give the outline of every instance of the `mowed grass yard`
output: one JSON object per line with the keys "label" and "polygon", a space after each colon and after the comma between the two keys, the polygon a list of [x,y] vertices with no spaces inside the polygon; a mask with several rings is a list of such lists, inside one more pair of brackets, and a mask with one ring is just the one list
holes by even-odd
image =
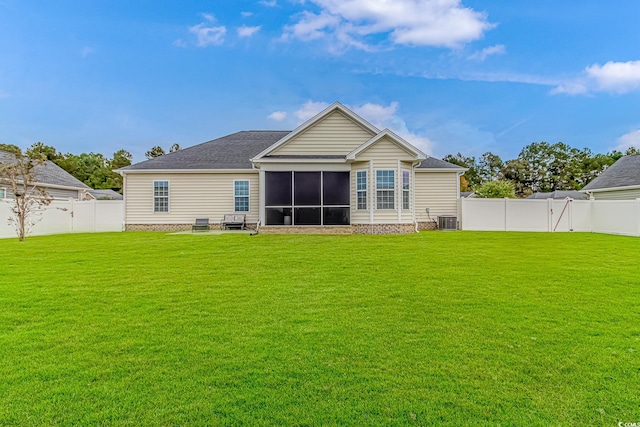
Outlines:
{"label": "mowed grass yard", "polygon": [[621,422],[640,422],[640,238],[587,234],[425,232],[406,236],[324,236],[170,235],[162,233],[136,233],[64,235],[0,241],[0,425],[616,425]]}

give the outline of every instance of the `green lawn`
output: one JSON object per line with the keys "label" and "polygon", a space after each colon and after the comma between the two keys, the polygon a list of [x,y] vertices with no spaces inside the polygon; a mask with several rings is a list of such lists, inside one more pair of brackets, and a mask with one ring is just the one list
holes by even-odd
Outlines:
{"label": "green lawn", "polygon": [[426,232],[407,236],[327,236],[169,235],[161,233],[129,233],[33,237],[23,243],[0,239],[0,425],[595,425],[616,426],[620,422],[640,422],[640,239],[592,234]]}

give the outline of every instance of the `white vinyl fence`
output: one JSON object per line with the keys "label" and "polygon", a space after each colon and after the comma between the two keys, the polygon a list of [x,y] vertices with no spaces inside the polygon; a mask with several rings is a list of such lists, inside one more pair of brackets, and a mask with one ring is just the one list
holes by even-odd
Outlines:
{"label": "white vinyl fence", "polygon": [[[100,232],[118,232],[123,231],[124,217],[124,201],[98,200],[89,201],[63,200],[55,199],[40,213],[34,217],[37,222],[29,235],[39,235],[73,233]],[[0,200],[0,238],[17,237],[14,225],[8,221],[12,215],[11,208],[13,204],[13,200]]]}
{"label": "white vinyl fence", "polygon": [[459,211],[462,230],[493,231],[526,231],[549,232],[564,232],[575,231],[640,236],[640,199],[634,200],[575,200],[567,199],[563,200],[509,199],[459,199]]}

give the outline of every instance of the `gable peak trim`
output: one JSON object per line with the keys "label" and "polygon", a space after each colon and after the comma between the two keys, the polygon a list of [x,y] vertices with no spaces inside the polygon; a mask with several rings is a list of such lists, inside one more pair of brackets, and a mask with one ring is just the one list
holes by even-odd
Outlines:
{"label": "gable peak trim", "polygon": [[333,113],[337,111],[345,115],[345,116],[373,134],[377,134],[381,131],[370,123],[339,102],[335,102],[300,125],[290,133],[250,160],[253,161],[258,161],[296,137],[300,135]]}
{"label": "gable peak trim", "polygon": [[387,137],[394,143],[405,150],[416,156],[417,160],[425,160],[428,156],[419,149],[389,129],[387,127],[369,140],[354,150],[346,156],[346,160],[354,160],[361,153],[370,147],[374,145],[383,138]]}

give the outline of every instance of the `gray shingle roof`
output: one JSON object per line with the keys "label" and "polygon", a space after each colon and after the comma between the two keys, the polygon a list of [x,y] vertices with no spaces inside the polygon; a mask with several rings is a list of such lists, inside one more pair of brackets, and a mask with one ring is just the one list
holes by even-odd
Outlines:
{"label": "gray shingle roof", "polygon": [[418,169],[458,169],[462,171],[466,169],[462,167],[436,158],[431,157],[427,157],[427,159],[423,160],[421,164],[418,167]]}
{"label": "gray shingle roof", "polygon": [[94,197],[99,200],[123,200],[123,196],[119,193],[111,189],[101,189],[99,190],[89,190],[89,193]]}
{"label": "gray shingle roof", "polygon": [[[252,169],[251,159],[289,134],[292,131],[260,131],[242,131],[158,157],[122,168],[123,171],[148,170],[213,169]],[[435,158],[429,157],[420,164],[419,168],[426,169],[457,169],[464,171],[462,167]],[[299,156],[283,155],[270,155],[265,158],[300,159],[344,159],[346,156],[318,155],[303,155]]]}
{"label": "gray shingle roof", "polygon": [[[51,161],[48,161],[40,165],[37,165],[34,169],[36,181],[43,184],[56,185],[76,188],[81,189],[89,189],[89,187],[71,175],[63,169]],[[0,163],[11,163],[15,161],[15,156],[11,153],[0,151]]]}
{"label": "gray shingle roof", "polygon": [[587,185],[580,190],[582,191],[631,186],[640,186],[640,154],[636,154],[622,157]]}
{"label": "gray shingle roof", "polygon": [[568,197],[577,200],[583,200],[589,197],[585,194],[575,190],[557,190],[552,192],[536,192],[526,198],[529,199],[555,199],[560,200],[564,199]]}
{"label": "gray shingle roof", "polygon": [[136,164],[122,168],[125,171],[135,170],[174,169],[252,169],[250,159],[258,154],[291,132],[289,131],[242,131],[158,157]]}

